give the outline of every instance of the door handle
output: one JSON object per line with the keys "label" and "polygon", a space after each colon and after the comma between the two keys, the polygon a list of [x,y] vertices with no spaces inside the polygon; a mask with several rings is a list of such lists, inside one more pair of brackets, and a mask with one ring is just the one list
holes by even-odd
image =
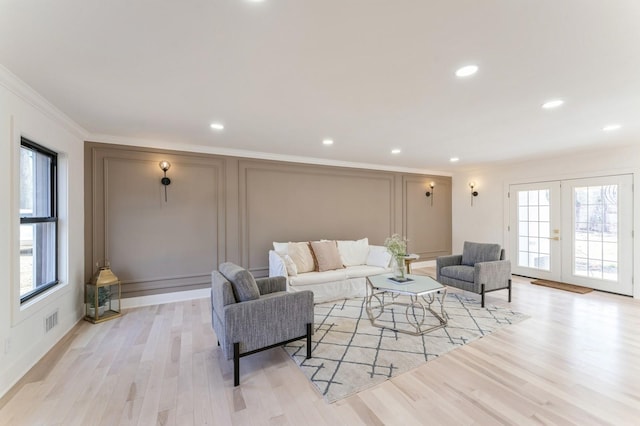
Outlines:
{"label": "door handle", "polygon": [[560,238],[556,236],[557,237],[551,237],[550,239],[555,241],[559,241],[560,239]]}

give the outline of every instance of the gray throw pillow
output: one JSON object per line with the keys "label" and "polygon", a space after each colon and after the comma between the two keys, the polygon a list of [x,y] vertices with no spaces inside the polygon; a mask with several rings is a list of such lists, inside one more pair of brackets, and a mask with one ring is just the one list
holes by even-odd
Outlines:
{"label": "gray throw pillow", "polygon": [[499,244],[475,243],[465,241],[462,256],[462,264],[465,265],[472,266],[476,263],[501,260],[500,259],[501,248]]}
{"label": "gray throw pillow", "polygon": [[237,301],[242,302],[259,299],[260,297],[260,293],[256,281],[251,273],[245,269],[231,262],[225,262],[219,266],[219,272],[231,283],[233,291]]}

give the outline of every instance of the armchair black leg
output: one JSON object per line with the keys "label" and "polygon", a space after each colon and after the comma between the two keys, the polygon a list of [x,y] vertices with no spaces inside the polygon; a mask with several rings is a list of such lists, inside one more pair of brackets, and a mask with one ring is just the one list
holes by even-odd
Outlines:
{"label": "armchair black leg", "polygon": [[481,307],[484,308],[485,306],[485,284],[481,284]]}
{"label": "armchair black leg", "polygon": [[217,346],[220,346],[220,343],[218,339],[217,344]]}
{"label": "armchair black leg", "polygon": [[237,342],[233,344],[233,349],[234,355],[233,353],[234,367],[234,387],[239,385],[239,359],[240,357],[239,342]]}
{"label": "armchair black leg", "polygon": [[510,278],[508,281],[508,302],[511,302],[512,286],[512,281]]}
{"label": "armchair black leg", "polygon": [[307,327],[306,332],[307,330],[306,338],[307,354],[306,358],[309,359],[312,357],[311,352],[312,354],[311,345],[312,325],[311,323],[307,323],[306,326]]}

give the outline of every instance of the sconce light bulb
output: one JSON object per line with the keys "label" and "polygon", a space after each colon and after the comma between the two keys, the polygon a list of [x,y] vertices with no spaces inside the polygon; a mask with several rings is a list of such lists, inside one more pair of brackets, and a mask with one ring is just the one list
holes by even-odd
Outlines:
{"label": "sconce light bulb", "polygon": [[432,190],[435,186],[435,182],[431,181],[433,182],[430,182],[430,187]]}
{"label": "sconce light bulb", "polygon": [[165,172],[169,170],[171,166],[170,162],[166,161],[162,161],[159,163],[159,167]]}

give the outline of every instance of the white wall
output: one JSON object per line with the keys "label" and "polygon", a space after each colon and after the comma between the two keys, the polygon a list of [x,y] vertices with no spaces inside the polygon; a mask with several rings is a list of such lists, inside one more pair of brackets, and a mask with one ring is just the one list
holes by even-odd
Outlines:
{"label": "white wall", "polygon": [[[0,397],[18,380],[56,343],[75,325],[82,315],[82,306],[84,269],[83,157],[84,131],[64,116],[41,97],[0,65],[0,197],[3,206],[0,210]],[[18,175],[20,139],[22,135],[59,153],[59,271],[60,285],[22,306],[19,300],[19,196]],[[45,335],[44,318],[57,310],[60,323]]]}
{"label": "white wall", "polygon": [[[452,199],[453,221],[453,232],[452,241],[453,253],[460,253],[465,240],[484,242],[498,242],[508,248],[508,237],[507,228],[509,220],[507,192],[510,184],[608,175],[613,174],[633,173],[635,188],[640,182],[640,146],[630,146],[590,151],[485,168],[469,171],[458,172],[453,175],[453,195]],[[634,238],[634,271],[640,271],[640,238]],[[634,230],[640,229],[640,197],[636,196],[634,200]],[[467,184],[475,180],[479,194],[473,201],[473,207],[470,203],[470,188]],[[640,284],[635,284],[634,289],[634,298],[640,298]]]}

